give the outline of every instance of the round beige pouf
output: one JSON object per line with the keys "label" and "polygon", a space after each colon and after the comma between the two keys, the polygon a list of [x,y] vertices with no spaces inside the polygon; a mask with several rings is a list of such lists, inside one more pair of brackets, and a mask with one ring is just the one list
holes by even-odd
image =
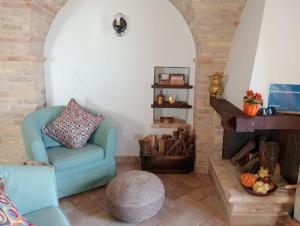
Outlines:
{"label": "round beige pouf", "polygon": [[107,201],[108,209],[113,216],[120,220],[127,222],[134,223],[141,222],[157,214],[161,208],[163,204],[165,195],[165,190],[163,185],[160,179],[155,175],[151,173],[143,171],[133,170],[135,171],[128,171],[119,175],[112,180],[108,186],[106,192],[106,197]]}

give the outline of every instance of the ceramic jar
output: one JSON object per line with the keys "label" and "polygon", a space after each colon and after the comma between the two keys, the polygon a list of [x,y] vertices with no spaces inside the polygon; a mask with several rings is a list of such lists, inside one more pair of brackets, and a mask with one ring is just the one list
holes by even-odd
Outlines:
{"label": "ceramic jar", "polygon": [[163,105],[165,101],[165,95],[164,97],[163,93],[161,89],[160,93],[156,98],[157,104],[159,105]]}

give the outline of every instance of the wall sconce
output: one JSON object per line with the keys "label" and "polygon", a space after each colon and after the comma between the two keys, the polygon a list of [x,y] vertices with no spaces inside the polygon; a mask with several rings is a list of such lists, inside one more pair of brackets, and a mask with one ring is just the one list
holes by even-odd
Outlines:
{"label": "wall sconce", "polygon": [[126,16],[124,14],[120,13],[118,13],[115,17],[114,21],[113,22],[113,27],[116,32],[116,33],[118,36],[122,36],[124,35],[126,30],[127,30],[127,25]]}

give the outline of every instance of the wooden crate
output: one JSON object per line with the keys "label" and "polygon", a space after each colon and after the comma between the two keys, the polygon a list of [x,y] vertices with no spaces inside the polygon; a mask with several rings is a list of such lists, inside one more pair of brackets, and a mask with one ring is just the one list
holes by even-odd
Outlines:
{"label": "wooden crate", "polygon": [[174,173],[174,174],[185,173],[189,173],[193,171],[194,169],[194,163],[195,159],[194,156],[178,156],[158,155],[141,155],[141,159],[142,169],[143,170],[149,171],[155,173],[165,173],[169,174]]}
{"label": "wooden crate", "polygon": [[[161,136],[150,135],[140,140],[139,139],[140,149],[140,155],[141,159],[142,169],[156,173],[188,173],[194,170],[195,152],[193,144],[189,152],[179,151],[175,151],[169,152],[167,151],[172,149],[178,140],[175,135],[163,135]],[[174,134],[179,135],[175,132]]]}

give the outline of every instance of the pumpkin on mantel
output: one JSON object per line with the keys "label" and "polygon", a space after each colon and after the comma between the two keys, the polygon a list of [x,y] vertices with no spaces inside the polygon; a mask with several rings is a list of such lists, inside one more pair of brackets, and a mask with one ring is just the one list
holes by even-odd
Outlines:
{"label": "pumpkin on mantel", "polygon": [[257,176],[251,173],[245,173],[241,175],[240,180],[241,184],[248,188],[252,188],[254,184],[255,184],[257,180]]}

